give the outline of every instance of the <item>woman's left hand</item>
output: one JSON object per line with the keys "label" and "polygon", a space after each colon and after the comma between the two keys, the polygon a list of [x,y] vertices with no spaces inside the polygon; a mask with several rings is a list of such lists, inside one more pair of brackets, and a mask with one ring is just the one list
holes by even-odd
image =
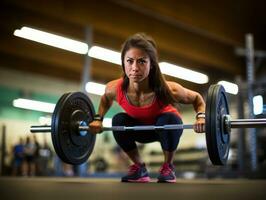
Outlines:
{"label": "woman's left hand", "polygon": [[205,118],[198,118],[195,123],[194,126],[194,131],[197,133],[204,133],[205,131]]}

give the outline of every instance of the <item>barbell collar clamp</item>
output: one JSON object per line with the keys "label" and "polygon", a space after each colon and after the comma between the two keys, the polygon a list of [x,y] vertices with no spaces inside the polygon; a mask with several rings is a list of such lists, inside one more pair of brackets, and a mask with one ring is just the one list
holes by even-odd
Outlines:
{"label": "barbell collar clamp", "polygon": [[224,115],[223,117],[223,121],[226,135],[227,134],[230,134],[231,132],[231,116],[229,115]]}

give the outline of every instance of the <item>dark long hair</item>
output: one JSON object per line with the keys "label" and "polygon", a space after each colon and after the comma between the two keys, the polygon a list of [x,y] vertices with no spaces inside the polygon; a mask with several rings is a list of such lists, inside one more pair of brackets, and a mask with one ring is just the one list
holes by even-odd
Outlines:
{"label": "dark long hair", "polygon": [[127,39],[124,43],[122,47],[121,54],[122,63],[123,71],[123,78],[122,89],[125,93],[127,91],[129,84],[129,79],[126,74],[125,71],[124,58],[127,51],[132,48],[136,48],[141,50],[145,52],[149,57],[151,62],[151,67],[148,78],[149,78],[149,87],[154,91],[156,96],[162,103],[167,105],[169,104],[173,104],[176,102],[165,80],[165,79],[160,70],[158,62],[158,57],[156,44],[154,40],[149,36],[143,33],[137,33]]}

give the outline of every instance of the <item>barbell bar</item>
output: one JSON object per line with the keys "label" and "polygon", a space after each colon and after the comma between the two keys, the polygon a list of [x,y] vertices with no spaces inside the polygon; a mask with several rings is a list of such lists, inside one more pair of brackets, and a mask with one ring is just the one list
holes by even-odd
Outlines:
{"label": "barbell bar", "polygon": [[[102,131],[135,131],[156,130],[168,130],[189,129],[193,129],[194,125],[192,124],[166,124],[168,125],[158,126],[149,125],[131,126],[121,126],[103,127]],[[266,123],[266,119],[241,119],[231,120],[229,119],[228,121],[224,122],[225,124],[225,128],[227,128],[227,132],[230,132],[228,128],[256,128],[265,127]],[[43,132],[51,132],[51,126],[50,126],[44,125],[46,126],[31,126],[30,130],[32,133]],[[85,125],[81,125],[77,124],[77,129],[80,131],[90,131],[90,130],[89,126]],[[231,117],[229,116],[223,116],[229,118]],[[82,124],[87,122],[81,122]],[[80,135],[83,136],[83,134]]]}
{"label": "barbell bar", "polygon": [[[102,131],[136,131],[155,130],[169,130],[188,129],[193,129],[193,124],[167,124],[169,125],[157,126],[149,125],[131,126],[117,126],[107,127],[103,127]],[[32,133],[39,132],[51,132],[51,126],[31,126],[30,132],[31,131]],[[85,125],[78,125],[77,128],[80,131],[90,131],[90,130],[89,126]],[[84,123],[83,121],[82,123]]]}
{"label": "barbell bar", "polygon": [[[79,92],[74,92],[72,93],[67,93],[61,96],[57,103],[54,111],[52,115],[52,121],[51,126],[31,126],[30,130],[32,133],[43,132],[51,132],[52,141],[55,150],[60,159],[67,163],[76,165],[87,161],[93,150],[95,142],[96,135],[90,133],[88,124],[93,121],[95,113],[92,102],[86,94]],[[232,128],[257,128],[266,127],[266,119],[238,119],[232,120],[229,113],[229,106],[224,88],[220,85],[211,85],[209,89],[206,101],[205,122],[206,141],[209,158],[214,165],[225,165],[227,161],[230,147],[230,134]],[[138,126],[123,126],[103,127],[103,131],[133,131],[156,130],[166,130],[189,129],[193,129],[194,125],[192,124],[168,124],[161,126],[146,125]]]}

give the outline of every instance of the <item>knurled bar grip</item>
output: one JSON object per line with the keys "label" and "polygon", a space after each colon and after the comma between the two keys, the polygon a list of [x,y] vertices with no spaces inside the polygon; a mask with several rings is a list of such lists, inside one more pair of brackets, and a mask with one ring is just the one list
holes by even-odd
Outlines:
{"label": "knurled bar grip", "polygon": [[[103,130],[108,131],[137,131],[154,130],[170,130],[187,129],[193,129],[193,125],[191,124],[167,124],[169,125],[157,126],[150,125],[134,126],[118,126],[108,127],[104,127]],[[81,126],[80,128],[82,128]]]}

